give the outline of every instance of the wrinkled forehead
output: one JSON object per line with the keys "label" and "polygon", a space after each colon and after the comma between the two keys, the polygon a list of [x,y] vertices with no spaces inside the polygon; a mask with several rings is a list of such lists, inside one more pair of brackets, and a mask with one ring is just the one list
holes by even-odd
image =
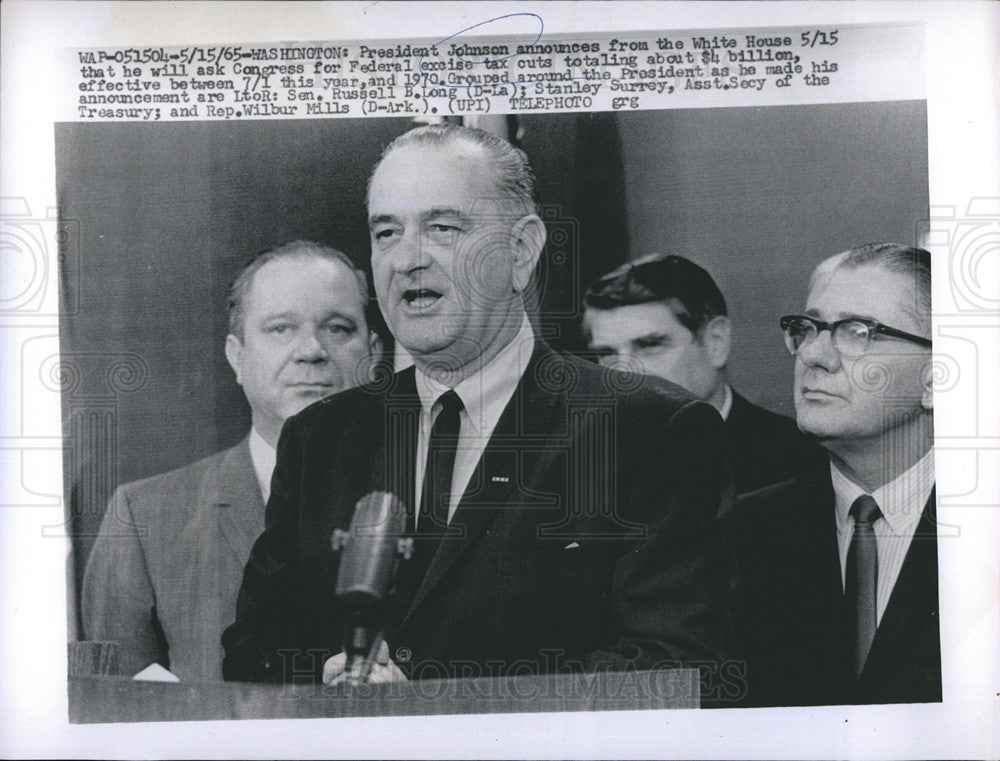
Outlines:
{"label": "wrinkled forehead", "polygon": [[644,302],[605,309],[588,305],[584,313],[583,327],[588,336],[588,340],[612,343],[626,343],[653,335],[680,337],[694,334],[678,321],[677,308],[682,308],[678,301],[676,306],[671,303],[677,299]]}
{"label": "wrinkled forehead", "polygon": [[917,333],[927,332],[925,306],[920,302],[918,286],[915,277],[875,264],[866,264],[857,267],[842,265],[816,271],[806,302],[807,314],[828,320],[856,317],[872,319],[884,324]]}
{"label": "wrinkled forehead", "polygon": [[481,147],[461,140],[455,140],[444,144],[419,144],[402,146],[391,151],[377,166],[369,183],[368,194],[369,215],[410,213],[437,208],[453,208],[468,212],[493,209],[511,204],[510,194],[503,191],[498,172]]}
{"label": "wrinkled forehead", "polygon": [[247,310],[263,309],[268,311],[291,309],[332,308],[336,307],[339,311],[359,314],[363,318],[368,299],[367,281],[362,271],[351,268],[341,260],[307,250],[296,254],[276,259],[266,263],[255,273],[247,294]]}

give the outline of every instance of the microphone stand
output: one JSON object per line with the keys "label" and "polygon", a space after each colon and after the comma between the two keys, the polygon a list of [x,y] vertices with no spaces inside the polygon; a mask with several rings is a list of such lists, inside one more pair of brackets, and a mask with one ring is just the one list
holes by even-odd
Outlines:
{"label": "microphone stand", "polygon": [[380,630],[373,641],[372,646],[368,654],[362,662],[360,672],[357,677],[358,681],[367,682],[374,666],[383,641],[383,634]]}
{"label": "microphone stand", "polygon": [[[363,646],[360,642],[356,648],[345,648],[347,655],[347,661],[345,667],[345,677],[348,682],[354,684],[366,683],[376,662],[378,654],[384,640],[384,629],[380,629],[375,636],[368,651],[362,656]],[[408,537],[399,539],[396,550],[397,560],[393,575],[395,577],[401,564],[409,562],[413,552],[413,539]],[[395,582],[387,594],[387,598],[397,597],[398,591]],[[355,633],[359,630],[354,628]]]}
{"label": "microphone stand", "polygon": [[[352,684],[368,683],[384,639],[384,619],[387,599],[394,598],[398,591],[395,582],[400,565],[409,561],[413,552],[413,537],[401,537],[395,540],[395,547],[391,552],[394,557],[391,570],[388,574],[390,587],[381,598],[369,588],[362,587],[360,593],[348,587],[349,599],[353,599],[344,632],[343,651],[346,656],[344,680]],[[340,529],[335,529],[331,538],[331,547],[338,552],[347,547],[352,535]],[[371,556],[361,555],[362,562],[368,562]],[[380,628],[372,635],[375,625]]]}
{"label": "microphone stand", "polygon": [[357,653],[348,656],[344,674],[344,683],[354,686],[368,684],[373,668],[377,661],[379,651],[383,642],[383,633],[380,631],[373,640],[371,648],[364,657]]}

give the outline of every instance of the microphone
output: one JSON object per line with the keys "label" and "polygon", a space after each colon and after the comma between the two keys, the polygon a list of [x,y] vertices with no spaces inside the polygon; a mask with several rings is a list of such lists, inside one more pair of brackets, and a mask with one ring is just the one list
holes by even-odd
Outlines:
{"label": "microphone", "polygon": [[406,517],[404,505],[396,495],[386,492],[370,492],[357,502],[348,534],[336,529],[331,541],[334,550],[343,548],[335,591],[335,602],[346,616],[343,649],[347,657],[346,674],[354,680],[365,680],[372,665],[373,650],[380,645],[384,614],[384,601],[388,594],[396,568],[398,548],[405,531]]}

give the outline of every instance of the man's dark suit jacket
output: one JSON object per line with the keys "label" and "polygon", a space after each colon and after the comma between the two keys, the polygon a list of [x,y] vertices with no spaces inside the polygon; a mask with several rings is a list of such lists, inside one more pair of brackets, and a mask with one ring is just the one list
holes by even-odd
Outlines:
{"label": "man's dark suit jacket", "polygon": [[[650,667],[665,661],[716,659],[731,653],[730,597],[735,584],[733,562],[720,519],[730,501],[731,479],[724,458],[719,414],[672,384],[613,371],[558,353],[540,342],[496,427],[450,524],[464,530],[463,539],[443,540],[412,603],[386,632],[391,654],[411,679],[552,672],[567,669]],[[410,495],[419,407],[413,368],[393,376],[380,388],[367,386],[330,397],[290,419],[282,432],[264,532],[253,548],[238,599],[237,620],[224,634],[226,679],[253,681],[320,678],[324,658],[341,650],[343,620],[333,604],[338,561],[329,541],[334,528],[348,528],[357,500],[376,489]],[[304,654],[292,659],[282,649]]]}
{"label": "man's dark suit jacket", "polygon": [[772,412],[753,404],[733,390],[733,402],[725,422],[727,451],[732,467],[736,494],[742,494],[791,479],[802,472],[808,463],[822,456],[821,452],[808,436],[800,432],[794,420]]}
{"label": "man's dark suit jacket", "polygon": [[923,512],[877,632],[860,680],[854,678],[837,538],[834,496],[828,462],[816,465],[799,478],[741,497],[729,518],[743,587],[734,615],[738,637],[747,660],[748,704],[772,706],[924,702],[941,701],[941,677],[938,602],[936,524],[933,492]]}
{"label": "man's dark suit jacket", "polygon": [[232,618],[243,570],[252,546],[264,527],[264,507],[246,438],[236,446],[176,470],[118,488],[111,499],[87,564],[82,593],[82,610],[85,636],[92,640],[118,641],[119,672],[129,676],[158,661],[183,680],[213,681],[222,680],[221,634]]}

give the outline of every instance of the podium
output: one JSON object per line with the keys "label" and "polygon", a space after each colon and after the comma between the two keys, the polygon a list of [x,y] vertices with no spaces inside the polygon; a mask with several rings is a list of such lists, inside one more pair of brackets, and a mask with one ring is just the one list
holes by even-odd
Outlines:
{"label": "podium", "polygon": [[69,720],[73,723],[96,723],[205,720],[393,716],[580,711],[603,711],[699,708],[699,677],[697,669],[666,670],[443,680],[426,680],[375,685],[339,685],[335,687],[310,684],[264,685],[241,683],[178,683],[144,682],[116,676],[69,676]]}

